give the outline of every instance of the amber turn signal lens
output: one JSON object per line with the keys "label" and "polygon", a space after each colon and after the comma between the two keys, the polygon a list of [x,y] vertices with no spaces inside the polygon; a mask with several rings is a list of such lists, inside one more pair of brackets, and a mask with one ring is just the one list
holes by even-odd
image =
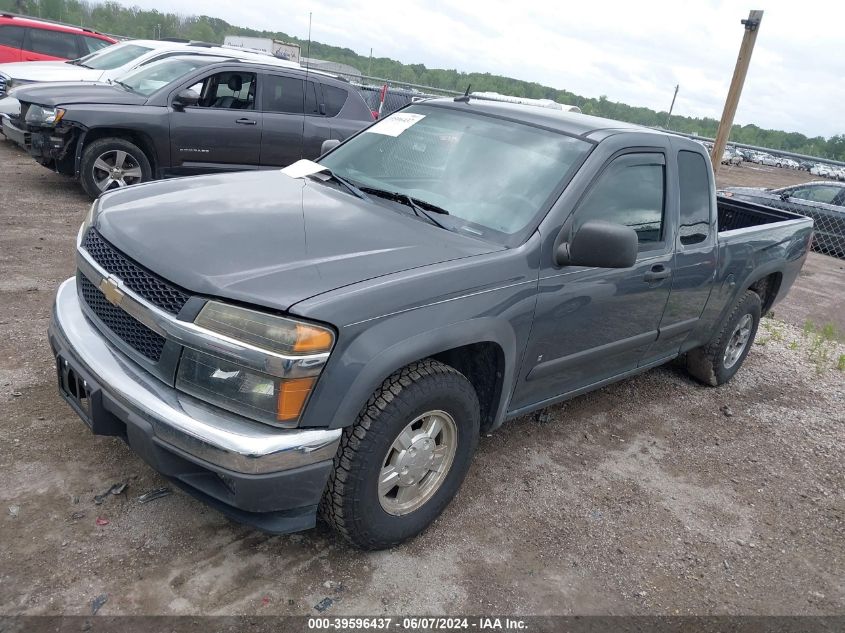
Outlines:
{"label": "amber turn signal lens", "polygon": [[296,420],[299,416],[310,393],[316,380],[315,376],[282,381],[279,385],[277,408],[277,419],[280,421],[289,421]]}
{"label": "amber turn signal lens", "polygon": [[333,342],[333,338],[331,333],[325,329],[312,327],[305,324],[296,323],[296,341],[293,348],[294,352],[304,353],[311,352],[326,352],[330,350]]}

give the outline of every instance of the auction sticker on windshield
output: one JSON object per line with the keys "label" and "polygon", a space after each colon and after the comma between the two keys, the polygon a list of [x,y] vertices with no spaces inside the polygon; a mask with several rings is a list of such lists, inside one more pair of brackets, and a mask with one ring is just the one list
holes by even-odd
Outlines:
{"label": "auction sticker on windshield", "polygon": [[366,132],[379,134],[396,137],[409,128],[423,119],[426,115],[415,113],[400,113],[393,114],[386,118],[378,122],[366,130]]}

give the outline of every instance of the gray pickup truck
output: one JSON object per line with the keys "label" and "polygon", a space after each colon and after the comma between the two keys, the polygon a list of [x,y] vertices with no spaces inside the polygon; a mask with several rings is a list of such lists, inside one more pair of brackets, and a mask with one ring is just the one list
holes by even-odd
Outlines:
{"label": "gray pickup truck", "polygon": [[356,546],[371,549],[389,547],[419,533],[440,514],[462,484],[481,433],[491,432],[503,422],[683,357],[692,376],[714,387],[731,379],[749,352],[761,316],[786,294],[804,262],[813,233],[812,220],[784,211],[716,196],[709,158],[699,143],[656,131],[577,114],[459,98],[412,104],[327,151],[317,162],[300,161],[282,170],[184,178],[133,186],[103,195],[95,202],[77,237],[77,274],[59,287],[48,337],[56,356],[60,392],[96,434],[119,436],[149,464],[182,488],[239,521],[276,534],[311,528],[319,514]]}

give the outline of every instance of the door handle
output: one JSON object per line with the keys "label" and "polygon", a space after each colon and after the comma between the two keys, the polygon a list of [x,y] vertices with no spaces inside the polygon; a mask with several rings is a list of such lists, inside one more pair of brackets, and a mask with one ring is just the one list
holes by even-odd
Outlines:
{"label": "door handle", "polygon": [[644,276],[644,281],[649,282],[659,281],[668,278],[671,274],[671,269],[661,264],[657,264],[652,267],[650,271],[646,272]]}
{"label": "door handle", "polygon": [[257,122],[254,120],[246,118],[240,118],[235,121],[237,124],[246,125],[256,125]]}

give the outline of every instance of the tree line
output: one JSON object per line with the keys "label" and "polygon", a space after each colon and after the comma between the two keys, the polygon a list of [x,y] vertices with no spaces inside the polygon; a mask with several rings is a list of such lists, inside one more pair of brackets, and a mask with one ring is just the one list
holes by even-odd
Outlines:
{"label": "tree line", "polygon": [[[433,69],[421,64],[407,64],[385,57],[370,58],[348,49],[312,41],[310,47],[311,57],[347,64],[357,68],[367,75],[385,78],[397,82],[418,84],[446,90],[462,91],[471,83],[473,91],[493,91],[509,95],[548,99],[578,106],[585,113],[653,127],[666,127],[668,112],[611,101],[605,96],[595,98],[581,96],[565,90],[494,74],[460,72],[454,69]],[[188,16],[124,6],[115,2],[94,2],[74,0],[0,0],[0,9],[85,26],[106,33],[136,38],[184,38],[221,44],[226,34],[272,38],[299,44],[305,54],[307,42],[280,31],[256,30],[232,25],[221,19],[205,16]],[[821,136],[808,137],[800,133],[761,128],[753,124],[732,126],[731,141],[845,161],[845,134],[838,134],[827,139]],[[702,118],[673,115],[668,126],[670,130],[708,137],[715,136],[719,121],[709,117]]]}

